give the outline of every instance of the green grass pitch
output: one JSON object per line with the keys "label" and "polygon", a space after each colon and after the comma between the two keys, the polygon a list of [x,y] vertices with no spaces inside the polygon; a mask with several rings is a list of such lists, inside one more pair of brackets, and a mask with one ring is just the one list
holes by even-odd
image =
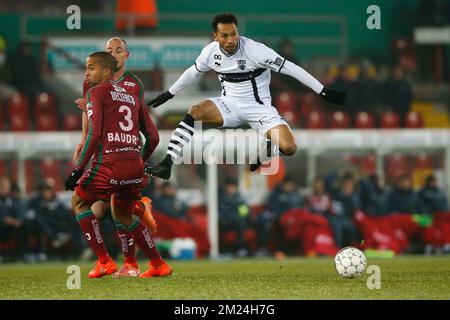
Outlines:
{"label": "green grass pitch", "polygon": [[[366,285],[369,274],[355,279],[345,279],[336,274],[333,258],[289,258],[285,260],[265,259],[249,259],[214,261],[209,260],[189,261],[169,261],[175,272],[171,277],[144,279],[132,278],[116,279],[109,276],[99,279],[88,279],[87,274],[93,263],[79,262],[50,263],[29,265],[23,264],[0,264],[0,299],[172,299],[192,299],[196,300],[213,299],[372,299],[450,299],[450,256],[432,257],[403,256],[391,259],[368,259],[368,265],[378,265],[381,270],[381,289],[368,289]],[[81,268],[81,290],[67,290],[66,282],[69,275],[65,272],[70,264],[78,264]],[[146,266],[141,262],[141,268]]]}

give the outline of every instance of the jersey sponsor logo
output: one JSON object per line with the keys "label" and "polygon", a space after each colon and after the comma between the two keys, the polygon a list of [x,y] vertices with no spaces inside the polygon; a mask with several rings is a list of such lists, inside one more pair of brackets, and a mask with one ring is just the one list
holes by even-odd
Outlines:
{"label": "jersey sponsor logo", "polygon": [[281,66],[283,61],[284,60],[279,57],[278,56],[275,60],[274,64],[278,66]]}
{"label": "jersey sponsor logo", "polygon": [[115,91],[120,92],[125,92],[127,91],[123,88],[115,84],[112,85]]}
{"label": "jersey sponsor logo", "polygon": [[219,60],[223,59],[222,58],[220,54],[214,54],[214,59]]}
{"label": "jersey sponsor logo", "polygon": [[126,86],[134,87],[135,85],[135,83],[127,81],[125,81],[124,84]]}
{"label": "jersey sponsor logo", "polygon": [[122,180],[110,179],[110,184],[117,185],[125,185],[136,184],[140,184],[143,180],[143,178],[138,178],[136,179],[126,180]]}
{"label": "jersey sponsor logo", "polygon": [[246,66],[246,60],[237,60],[237,62],[239,69],[244,70]]}

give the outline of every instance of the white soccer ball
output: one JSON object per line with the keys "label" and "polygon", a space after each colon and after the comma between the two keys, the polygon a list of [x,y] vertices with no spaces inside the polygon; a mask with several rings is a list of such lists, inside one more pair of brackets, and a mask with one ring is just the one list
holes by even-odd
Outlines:
{"label": "white soccer ball", "polygon": [[356,248],[350,246],[341,249],[335,256],[335,263],[336,269],[339,274],[345,278],[354,278],[358,277],[365,272],[367,265],[367,260],[363,252]]}

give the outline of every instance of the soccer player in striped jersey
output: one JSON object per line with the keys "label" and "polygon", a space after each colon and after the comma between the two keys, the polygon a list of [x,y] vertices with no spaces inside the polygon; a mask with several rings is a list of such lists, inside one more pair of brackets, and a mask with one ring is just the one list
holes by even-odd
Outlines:
{"label": "soccer player in striped jersey", "polygon": [[174,160],[182,156],[183,147],[189,143],[194,133],[194,121],[200,121],[222,127],[237,127],[243,124],[248,124],[265,136],[267,140],[255,163],[250,165],[250,170],[255,172],[261,165],[262,159],[283,155],[290,156],[296,154],[297,146],[291,129],[272,104],[269,88],[271,77],[271,71],[278,72],[291,76],[311,89],[327,101],[338,104],[343,104],[346,94],[325,87],[315,78],[302,68],[292,62],[288,61],[273,50],[263,44],[239,35],[237,27],[238,23],[236,15],[224,13],[215,16],[211,24],[213,31],[214,41],[204,48],[193,65],[184,72],[180,77],[169,89],[152,100],[147,104],[156,108],[170,99],[194,81],[210,70],[214,70],[217,74],[222,87],[222,93],[220,97],[213,97],[203,101],[191,107],[172,135],[167,150],[166,157],[157,165],[146,169],[147,174],[167,179],[171,178],[171,170]]}

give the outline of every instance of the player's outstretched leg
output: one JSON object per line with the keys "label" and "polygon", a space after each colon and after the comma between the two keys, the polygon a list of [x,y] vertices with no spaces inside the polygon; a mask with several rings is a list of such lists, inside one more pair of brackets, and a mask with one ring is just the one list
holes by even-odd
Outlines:
{"label": "player's outstretched leg", "polygon": [[290,156],[294,155],[297,149],[297,146],[295,142],[295,138],[292,131],[288,125],[282,124],[268,130],[266,134],[268,139],[265,141],[265,145],[260,149],[261,151],[257,156],[256,163],[250,165],[250,171],[255,172],[262,164],[262,163],[274,157],[279,156]]}
{"label": "player's outstretched leg", "polygon": [[210,100],[205,100],[191,107],[185,117],[178,125],[176,129],[173,133],[170,140],[165,158],[157,165],[153,167],[145,167],[145,174],[158,177],[165,179],[169,179],[171,174],[171,169],[174,161],[182,156],[183,149],[191,140],[194,133],[194,121],[200,121],[213,125],[222,126],[224,121],[222,116],[217,106]]}
{"label": "player's outstretched leg", "polygon": [[146,174],[158,177],[165,179],[169,179],[171,174],[171,170],[174,160],[182,156],[182,148],[190,142],[192,137],[194,133],[194,119],[188,112],[183,120],[179,123],[172,135],[167,149],[167,153],[164,159],[157,165],[153,167],[147,167],[145,170]]}

